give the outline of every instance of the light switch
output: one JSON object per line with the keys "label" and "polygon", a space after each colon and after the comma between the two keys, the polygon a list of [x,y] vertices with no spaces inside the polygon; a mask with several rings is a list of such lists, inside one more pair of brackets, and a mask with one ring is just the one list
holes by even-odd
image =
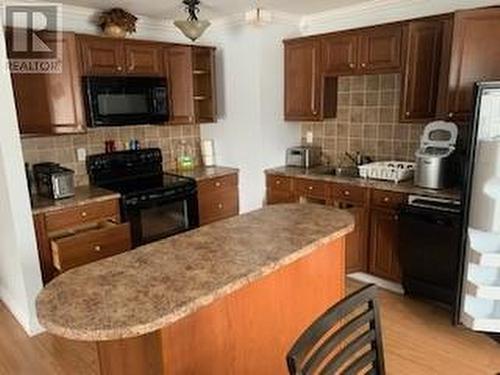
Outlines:
{"label": "light switch", "polygon": [[313,133],[312,131],[308,131],[306,134],[306,141],[308,144],[312,144],[313,142]]}
{"label": "light switch", "polygon": [[85,161],[86,159],[86,149],[84,148],[78,148],[77,151],[77,160],[81,162]]}

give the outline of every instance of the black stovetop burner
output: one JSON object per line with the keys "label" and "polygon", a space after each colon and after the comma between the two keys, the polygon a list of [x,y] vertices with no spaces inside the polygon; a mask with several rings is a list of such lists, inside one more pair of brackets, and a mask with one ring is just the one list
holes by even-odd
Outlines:
{"label": "black stovetop burner", "polygon": [[104,154],[92,155],[87,158],[87,169],[91,184],[113,191],[119,192],[126,200],[140,196],[142,200],[158,198],[162,196],[165,191],[171,191],[180,192],[192,190],[196,185],[195,181],[189,178],[163,172],[161,150],[156,148],[151,148],[140,150],[122,151]]}

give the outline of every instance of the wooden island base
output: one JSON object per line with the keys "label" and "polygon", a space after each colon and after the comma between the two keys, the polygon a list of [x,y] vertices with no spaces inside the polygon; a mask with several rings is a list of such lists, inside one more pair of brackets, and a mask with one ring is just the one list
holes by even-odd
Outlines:
{"label": "wooden island base", "polygon": [[345,241],[343,237],[317,249],[310,254],[222,298],[169,326],[150,334],[131,339],[97,342],[101,373],[105,375],[212,374],[287,374],[285,355],[301,332],[307,327],[324,311],[344,296],[345,288]]}

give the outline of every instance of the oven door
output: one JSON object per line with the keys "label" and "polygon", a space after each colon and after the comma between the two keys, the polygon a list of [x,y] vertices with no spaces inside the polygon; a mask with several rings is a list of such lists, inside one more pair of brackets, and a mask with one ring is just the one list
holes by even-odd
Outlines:
{"label": "oven door", "polygon": [[85,77],[86,105],[90,126],[126,125],[133,124],[160,124],[168,121],[166,80],[158,77]]}
{"label": "oven door", "polygon": [[125,202],[123,208],[123,215],[125,219],[130,222],[133,246],[135,247],[152,242],[183,232],[193,229],[199,226],[198,209],[196,194],[190,194],[185,196],[161,200],[154,200],[146,202],[139,202],[134,204],[130,202]]}

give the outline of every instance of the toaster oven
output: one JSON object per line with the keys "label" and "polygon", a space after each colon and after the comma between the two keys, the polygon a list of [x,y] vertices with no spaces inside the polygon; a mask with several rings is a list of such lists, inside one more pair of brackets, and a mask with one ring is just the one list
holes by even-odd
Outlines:
{"label": "toaster oven", "polygon": [[41,196],[53,199],[59,199],[71,197],[75,195],[74,182],[74,171],[70,169],[63,167],[58,164],[49,162],[47,163],[34,164],[33,168],[33,172],[37,189],[37,193]]}
{"label": "toaster oven", "polygon": [[295,147],[287,148],[286,159],[286,165],[289,166],[294,167],[309,168],[317,166],[321,164],[321,148],[316,146],[299,146]]}

